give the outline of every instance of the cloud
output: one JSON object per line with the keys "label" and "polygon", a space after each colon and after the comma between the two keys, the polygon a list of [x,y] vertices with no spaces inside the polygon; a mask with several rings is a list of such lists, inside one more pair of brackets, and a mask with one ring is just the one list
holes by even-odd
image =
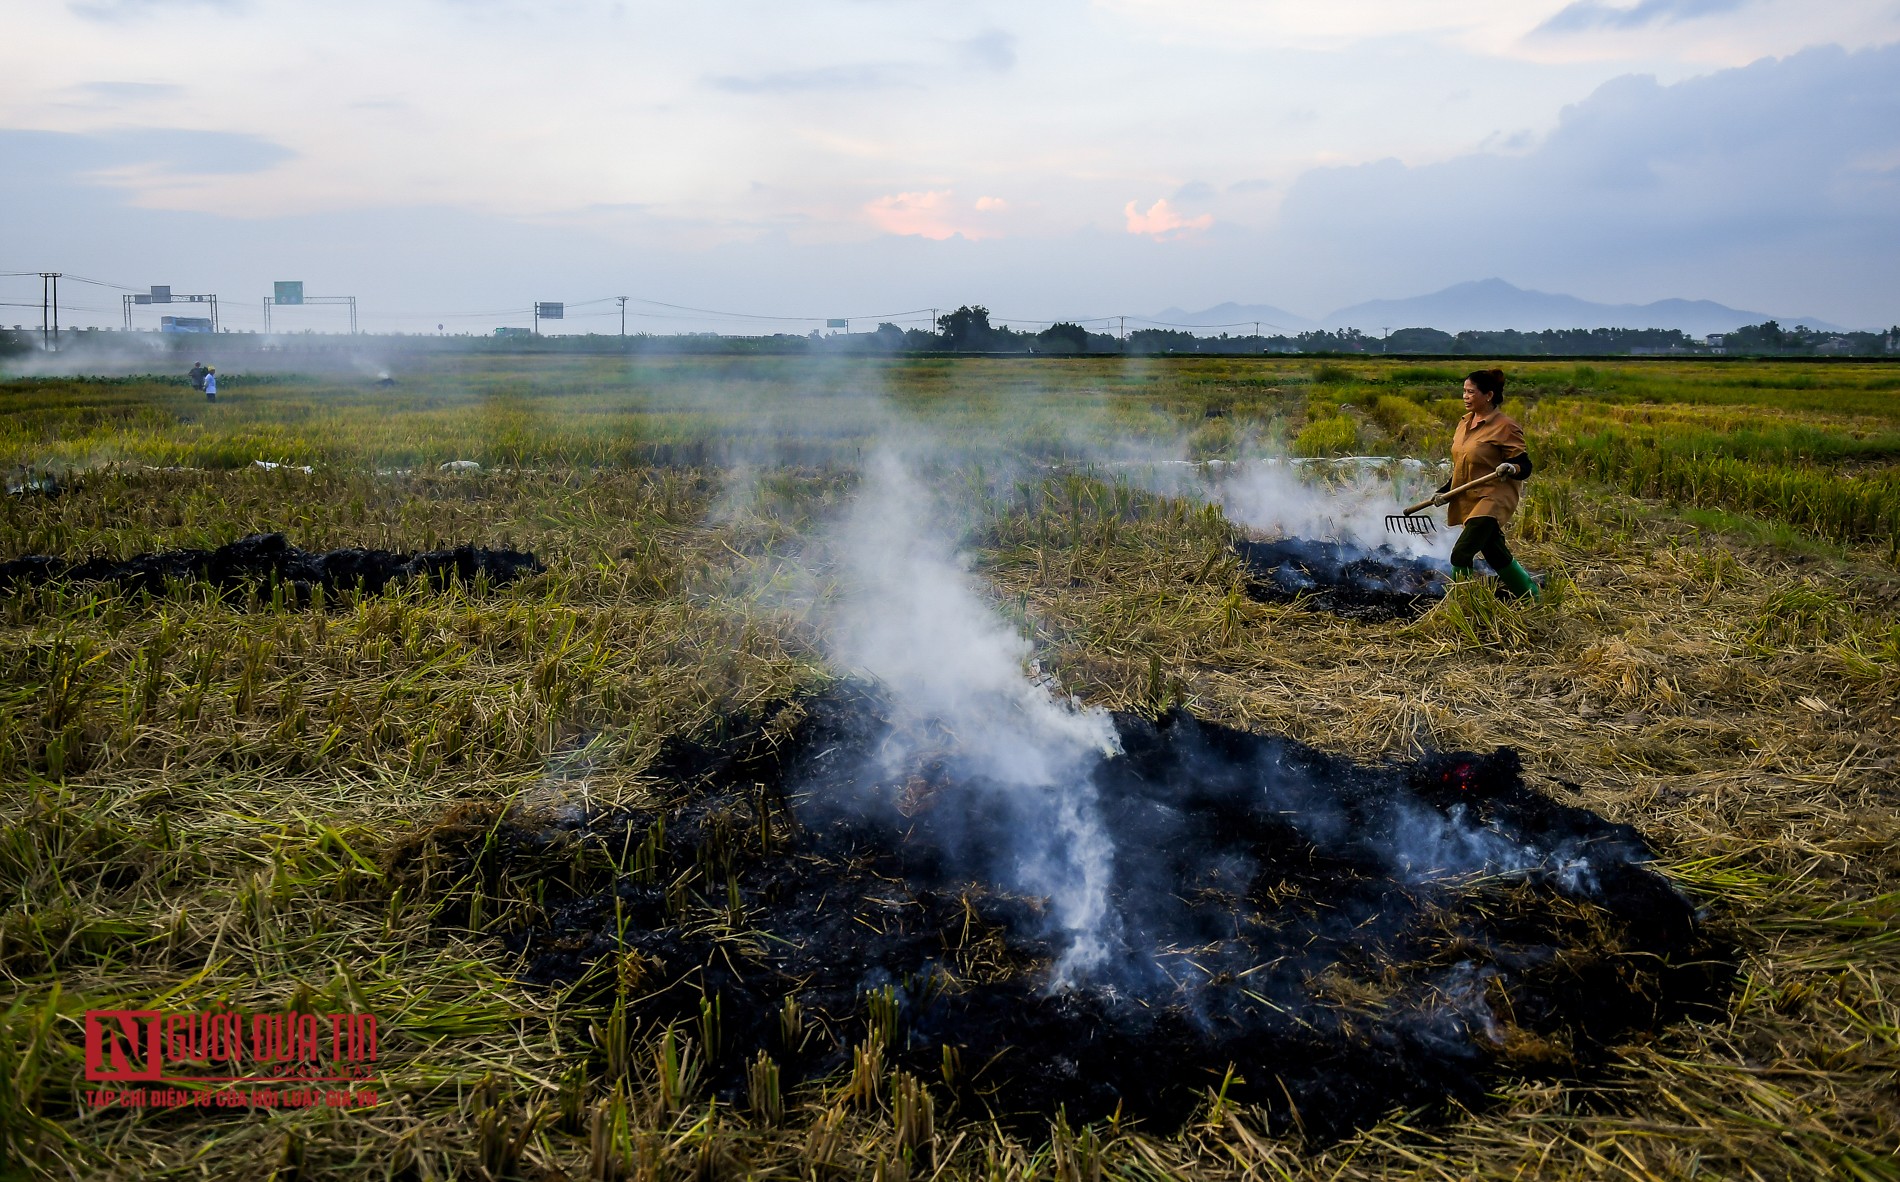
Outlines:
{"label": "cloud", "polygon": [[1127,232],[1136,235],[1148,235],[1160,240],[1206,229],[1213,224],[1213,216],[1206,214],[1190,219],[1183,219],[1169,204],[1168,199],[1158,199],[1146,212],[1139,211],[1137,201],[1129,201],[1124,210]]}
{"label": "cloud", "polygon": [[1191,181],[1177,189],[1172,199],[1176,201],[1191,203],[1211,201],[1216,195],[1214,188],[1205,181]]}
{"label": "cloud", "polygon": [[948,189],[917,192],[906,192],[880,197],[864,206],[864,213],[886,234],[920,237],[939,241],[958,236],[971,240],[996,237],[1000,231],[968,216],[968,212],[983,213],[1000,212],[1007,204],[1000,199],[988,197],[979,198],[967,211],[954,203],[954,193]]}
{"label": "cloud", "polygon": [[[1405,104],[1403,71],[1383,79],[1371,77],[1399,64],[1402,54],[1428,48],[1438,51],[1447,70],[1492,71],[1517,61],[1550,65],[1591,60],[1629,68],[1638,61],[1662,70],[1692,64],[1738,66],[1761,56],[1829,44],[1862,49],[1891,43],[1900,32],[1900,6],[1889,0],[1566,0],[1173,0],[1092,0],[1091,7],[1119,19],[1152,44],[1225,54],[1256,50],[1312,50],[1358,58],[1349,75],[1390,96],[1381,107]],[[1322,94],[1320,104],[1333,118],[1342,113],[1341,105]],[[1473,55],[1477,60],[1456,61],[1456,55]]]}
{"label": "cloud", "polygon": [[[151,276],[107,272],[137,282],[186,272],[158,265],[170,243],[127,236],[127,206],[195,212],[198,242],[295,214],[456,207],[503,219],[481,228],[470,269],[509,222],[582,228],[611,245],[524,265],[502,288],[545,275],[596,275],[595,259],[615,258],[648,283],[641,259],[661,247],[687,260],[648,290],[722,307],[718,282],[751,296],[746,258],[780,252],[787,310],[800,311],[818,271],[828,296],[867,292],[864,308],[979,299],[1027,318],[1239,300],[1320,310],[1491,275],[1611,303],[1680,295],[1858,323],[1900,307],[1900,280],[1875,275],[1897,235],[1895,53],[1827,51],[1712,72],[1817,41],[1900,40],[1897,0],[1801,7],[1792,0],[1752,0],[1726,16],[1644,0],[1594,0],[1649,24],[1522,41],[1572,0],[1430,0],[1314,5],[1285,0],[1100,0],[1087,8],[1022,6],[950,19],[912,5],[753,6],[742,23],[720,5],[633,6],[610,20],[611,0],[556,4],[528,23],[517,0],[470,20],[466,0],[384,6],[366,28],[321,6],[247,3],[237,19],[198,0],[96,4],[145,19],[109,25],[75,19],[63,4],[19,5],[21,36],[0,41],[17,124],[117,130],[37,139],[0,133],[0,225],[32,226],[31,243],[57,259],[91,257],[96,241],[151,252]],[[296,235],[344,223],[311,221],[242,239],[266,260],[304,249]],[[1443,48],[1464,14],[1505,44],[1490,58]],[[393,219],[351,260],[380,268],[378,251],[414,262]],[[1353,46],[1329,53],[1254,50],[1265,42],[1314,44],[1338,34]],[[339,242],[311,240],[315,258],[337,254]],[[1162,31],[1172,21],[1202,30],[1187,39]],[[1286,121],[1295,107],[1321,113],[1308,125]],[[175,99],[135,86],[180,84]],[[563,212],[617,202],[646,208]]]}
{"label": "cloud", "polygon": [[1536,34],[1566,33],[1602,29],[1632,29],[1658,23],[1669,23],[1729,13],[1742,7],[1751,0],[1641,0],[1632,7],[1618,7],[1599,0],[1575,0],[1535,29]]}
{"label": "cloud", "polygon": [[864,205],[864,212],[886,234],[913,234],[919,238],[942,239],[956,237],[956,227],[943,218],[950,199],[950,192],[929,191],[912,194],[892,194]]}
{"label": "cloud", "polygon": [[754,95],[777,95],[812,92],[873,90],[912,87],[916,84],[905,79],[901,68],[888,64],[865,63],[839,65],[752,75],[725,75],[708,78],[705,83],[713,88],[735,94]]}
{"label": "cloud", "polygon": [[1277,232],[1283,265],[1322,270],[1354,291],[1424,286],[1505,273],[1536,286],[1570,288],[1593,283],[1620,298],[1717,293],[1728,303],[1784,307],[1796,304],[1833,319],[1859,319],[1845,307],[1872,308],[1900,297],[1900,284],[1883,261],[1900,252],[1900,44],[1851,53],[1832,46],[1667,85],[1646,76],[1618,77],[1563,111],[1555,129],[1521,153],[1482,152],[1415,168],[1394,160],[1307,172],[1289,190]]}
{"label": "cloud", "polygon": [[97,98],[118,102],[140,102],[174,97],[184,93],[184,88],[177,84],[122,81],[95,81],[81,84],[77,89]]}
{"label": "cloud", "polygon": [[68,4],[67,8],[76,15],[92,20],[113,23],[152,17],[168,17],[186,9],[204,8],[234,11],[244,6],[240,0],[85,0]]}
{"label": "cloud", "polygon": [[958,43],[962,58],[972,66],[997,73],[1005,73],[1013,69],[1017,63],[1016,36],[1001,29],[989,29]]}
{"label": "cloud", "polygon": [[134,170],[143,175],[170,178],[197,176],[226,176],[262,172],[295,157],[294,151],[263,137],[245,133],[169,128],[131,128],[86,134],[12,130],[0,130],[0,141],[8,158],[27,168],[65,177],[100,176]]}
{"label": "cloud", "polygon": [[143,128],[101,133],[92,138],[119,163],[143,167],[165,176],[234,175],[261,172],[296,156],[292,150],[256,134],[160,128]]}

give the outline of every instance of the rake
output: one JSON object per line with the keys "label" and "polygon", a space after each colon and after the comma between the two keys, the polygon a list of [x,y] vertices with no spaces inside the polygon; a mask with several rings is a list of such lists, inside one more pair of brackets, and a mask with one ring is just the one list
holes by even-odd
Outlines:
{"label": "rake", "polygon": [[1505,466],[1501,466],[1489,474],[1479,477],[1404,509],[1401,514],[1385,515],[1385,528],[1391,532],[1403,532],[1423,535],[1436,532],[1436,520],[1429,516],[1414,516],[1426,509],[1445,504],[1453,497],[1467,490],[1502,478],[1505,474]]}

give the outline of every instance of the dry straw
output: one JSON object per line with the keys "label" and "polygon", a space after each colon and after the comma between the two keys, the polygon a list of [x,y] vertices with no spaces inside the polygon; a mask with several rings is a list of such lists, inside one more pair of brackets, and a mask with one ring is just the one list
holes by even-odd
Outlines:
{"label": "dry straw", "polygon": [[[782,613],[772,574],[851,488],[848,472],[762,460],[751,493],[731,498],[715,471],[625,464],[705,435],[674,406],[714,381],[684,364],[627,378],[572,364],[542,377],[482,372],[467,406],[426,410],[389,402],[438,390],[418,380],[394,394],[285,385],[284,404],[311,407],[305,423],[244,409],[246,386],[232,383],[237,428],[189,418],[169,387],[34,385],[7,414],[16,464],[50,451],[87,470],[64,498],[8,500],[0,551],[128,554],[280,527],[302,546],[516,544],[548,559],[550,572],[505,590],[410,591],[307,609],[216,601],[196,587],[145,600],[68,586],[0,598],[0,767],[6,786],[0,856],[0,969],[5,981],[0,1110],[9,1169],[50,1177],[1137,1178],[1899,1177],[1900,799],[1894,789],[1900,720],[1900,586],[1881,543],[1842,549],[1790,531],[1826,521],[1763,501],[1754,520],[1670,507],[1551,470],[1535,482],[1516,533],[1525,563],[1551,578],[1543,607],[1516,605],[1472,585],[1410,624],[1363,624],[1246,598],[1218,514],[1086,477],[990,481],[970,543],[999,606],[1034,637],[1045,669],[1090,703],[1149,711],[1171,704],[1371,759],[1431,747],[1515,745],[1540,788],[1640,827],[1742,951],[1726,1016],[1625,1048],[1602,1078],[1509,1082],[1478,1112],[1399,1113],[1339,1145],[1274,1134],[1218,1089],[1179,1134],[1120,1118],[1027,1132],[941,1109],[928,1079],[885,1069],[879,1030],[867,1027],[850,1071],[826,1087],[785,1094],[764,1056],[735,1104],[705,1095],[695,1075],[718,1018],[654,1031],[631,1025],[624,1011],[517,984],[496,934],[527,901],[490,898],[440,865],[403,884],[387,871],[392,847],[515,808],[647,803],[662,787],[639,773],[665,734],[705,727],[826,676],[804,625]],[[80,1015],[91,1006],[371,1009],[386,1025],[386,1104],[369,1111],[288,1110],[252,1116],[87,1112],[80,1103]],[[1204,443],[1298,435],[1310,421],[1350,419],[1360,448],[1421,433],[1447,392],[1437,372],[1355,363],[1316,387],[1302,362],[1210,362],[1066,368],[1059,380],[1016,363],[928,364],[883,375],[898,402],[945,423],[993,421],[999,401],[1068,398],[1114,432],[1177,438],[1203,430],[1204,407],[1249,425]],[[1638,442],[1655,425],[1602,410],[1644,394],[1795,417],[1822,432],[1865,428],[1873,368],[1848,371],[1841,394],[1745,384],[1746,369],[1526,367],[1532,432],[1589,415]],[[428,467],[459,445],[530,471],[376,476],[376,465]],[[805,392],[825,425],[836,382],[772,364],[746,379]],[[630,380],[655,419],[623,439],[608,405]],[[151,472],[139,463],[235,469],[263,449],[320,470]],[[1019,438],[1060,451],[1059,414],[1035,408]],[[826,446],[857,447],[841,424]]]}

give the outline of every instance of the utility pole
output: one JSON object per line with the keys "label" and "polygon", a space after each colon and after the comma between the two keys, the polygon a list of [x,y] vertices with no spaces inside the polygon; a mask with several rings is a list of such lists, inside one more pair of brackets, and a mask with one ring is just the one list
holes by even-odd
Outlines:
{"label": "utility pole", "polygon": [[[42,330],[43,346],[50,350],[56,346],[59,334],[57,281],[63,273],[53,272],[41,272],[42,284]],[[48,333],[48,315],[50,303],[50,337]]]}
{"label": "utility pole", "polygon": [[625,322],[626,306],[630,297],[624,295],[616,297],[619,303],[620,321],[620,335],[623,339],[626,335],[626,327]]}
{"label": "utility pole", "polygon": [[1127,342],[1126,325],[1126,317],[1123,315],[1118,317],[1120,323],[1119,332],[1119,336],[1125,351],[1125,347]]}

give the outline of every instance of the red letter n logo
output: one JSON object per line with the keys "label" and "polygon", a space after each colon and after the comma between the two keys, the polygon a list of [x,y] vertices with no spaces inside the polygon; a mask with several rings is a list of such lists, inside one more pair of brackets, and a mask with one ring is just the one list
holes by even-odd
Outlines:
{"label": "red letter n logo", "polygon": [[157,1081],[162,1077],[161,1014],[156,1011],[87,1011],[86,1018],[85,1077],[94,1082]]}

